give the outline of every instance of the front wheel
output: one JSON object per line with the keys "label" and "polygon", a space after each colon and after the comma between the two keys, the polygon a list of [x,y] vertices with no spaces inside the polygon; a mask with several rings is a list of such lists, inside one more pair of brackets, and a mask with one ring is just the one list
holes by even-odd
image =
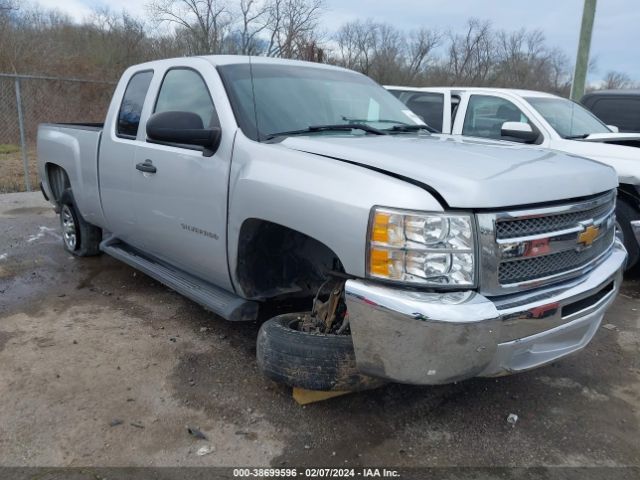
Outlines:
{"label": "front wheel", "polygon": [[375,388],[387,383],[383,380],[362,374],[357,369],[351,335],[344,335],[306,332],[298,330],[301,314],[284,314],[266,321],[259,331],[257,342],[257,359],[259,367],[266,376],[278,382],[294,387],[323,391],[357,391]]}
{"label": "front wheel", "polygon": [[617,236],[623,243],[628,253],[628,258],[625,270],[629,270],[636,265],[640,256],[640,249],[631,226],[631,221],[640,220],[640,213],[626,201],[618,198],[616,209],[616,220]]}
{"label": "front wheel", "polygon": [[67,188],[62,194],[60,198],[60,221],[64,248],[73,255],[80,256],[94,256],[100,254],[99,245],[102,237],[102,233],[101,229],[86,222],[77,210],[71,189]]}

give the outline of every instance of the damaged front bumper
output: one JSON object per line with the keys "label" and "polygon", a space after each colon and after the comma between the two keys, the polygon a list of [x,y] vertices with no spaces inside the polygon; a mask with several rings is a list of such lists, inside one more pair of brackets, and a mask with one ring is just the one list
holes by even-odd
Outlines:
{"label": "damaged front bumper", "polygon": [[491,299],[472,291],[444,293],[430,293],[390,287],[359,280],[347,280],[345,292],[358,369],[363,373],[397,382],[423,385],[449,383],[477,376],[497,376],[533,369],[579,350],[588,344],[598,327],[606,310],[614,299],[620,287],[627,252],[617,240],[610,255],[588,274],[556,286],[537,289],[499,299]]}

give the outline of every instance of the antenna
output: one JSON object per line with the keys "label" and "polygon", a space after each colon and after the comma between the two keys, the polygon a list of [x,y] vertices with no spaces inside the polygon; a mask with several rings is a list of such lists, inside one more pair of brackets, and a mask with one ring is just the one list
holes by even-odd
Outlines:
{"label": "antenna", "polygon": [[252,67],[252,58],[253,57],[249,56],[249,63],[251,83],[252,94],[253,100],[254,112],[256,132],[257,141],[261,141],[260,134],[260,130],[258,124],[258,119],[256,99],[255,93],[254,80],[253,72]]}

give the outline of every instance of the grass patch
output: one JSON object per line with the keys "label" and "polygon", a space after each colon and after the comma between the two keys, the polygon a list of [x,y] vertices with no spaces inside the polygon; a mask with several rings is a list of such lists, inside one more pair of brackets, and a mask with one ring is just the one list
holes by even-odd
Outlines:
{"label": "grass patch", "polygon": [[8,154],[15,153],[21,151],[20,146],[11,144],[0,144],[0,154]]}
{"label": "grass patch", "polygon": [[[0,144],[0,194],[5,193],[25,191],[24,170],[21,148],[15,145],[7,144]],[[31,184],[32,190],[37,190],[38,186],[36,154],[35,145],[27,150]]]}

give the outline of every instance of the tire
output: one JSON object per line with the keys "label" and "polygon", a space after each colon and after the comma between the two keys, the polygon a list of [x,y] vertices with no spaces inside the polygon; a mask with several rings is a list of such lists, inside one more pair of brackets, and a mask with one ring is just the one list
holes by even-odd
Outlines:
{"label": "tire", "polygon": [[640,256],[640,248],[631,227],[630,222],[636,220],[640,220],[640,213],[628,203],[625,200],[618,198],[616,209],[616,215],[617,225],[622,233],[621,238],[628,253],[627,263],[625,269],[628,270],[632,269],[637,263]]}
{"label": "tire", "polygon": [[361,374],[356,367],[355,356],[351,335],[332,335],[302,332],[294,328],[299,319],[299,314],[285,314],[270,319],[261,326],[257,340],[257,358],[258,366],[266,376],[275,381],[294,387],[323,391],[357,391],[375,388],[387,383],[384,380]]}
{"label": "tire", "polygon": [[71,254],[81,257],[100,255],[99,247],[102,237],[102,230],[99,228],[86,222],[79,213],[75,203],[71,189],[67,188],[63,192],[59,199],[60,213],[60,221],[62,232],[63,247]]}

